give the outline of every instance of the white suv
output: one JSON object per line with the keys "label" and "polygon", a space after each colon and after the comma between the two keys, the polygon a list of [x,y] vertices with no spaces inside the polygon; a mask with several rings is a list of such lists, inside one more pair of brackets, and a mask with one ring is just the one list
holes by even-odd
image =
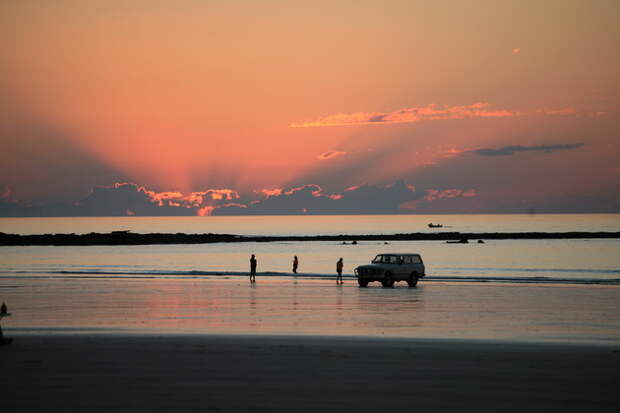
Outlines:
{"label": "white suv", "polygon": [[362,287],[366,287],[370,281],[380,281],[384,287],[392,287],[395,281],[406,281],[410,287],[416,287],[419,277],[425,277],[425,267],[422,258],[419,254],[403,253],[387,253],[378,255],[372,260],[371,264],[358,266],[355,271],[358,280],[358,284]]}

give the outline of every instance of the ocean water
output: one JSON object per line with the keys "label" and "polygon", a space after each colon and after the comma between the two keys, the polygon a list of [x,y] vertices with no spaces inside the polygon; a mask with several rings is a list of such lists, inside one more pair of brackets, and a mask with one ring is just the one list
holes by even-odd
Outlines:
{"label": "ocean water", "polygon": [[512,240],[488,241],[484,244],[452,244],[436,241],[360,242],[356,245],[316,241],[306,242],[240,243],[185,245],[107,246],[56,247],[46,246],[1,247],[0,277],[112,278],[119,277],[148,278],[178,278],[205,279],[226,276],[241,276],[249,272],[249,255],[256,254],[259,275],[267,277],[292,277],[291,269],[293,256],[298,256],[300,264],[296,278],[329,278],[335,275],[336,262],[341,256],[345,262],[344,275],[352,277],[356,266],[369,263],[376,254],[387,252],[416,252],[422,255],[426,268],[426,279],[435,281],[561,283],[598,284],[620,285],[620,240]]}
{"label": "ocean water", "polygon": [[[46,246],[0,247],[0,301],[6,301],[12,310],[11,327],[23,331],[43,329],[76,329],[80,331],[115,329],[231,333],[306,334],[465,338],[492,338],[538,340],[620,342],[620,239],[564,239],[560,240],[491,240],[481,244],[449,244],[438,241],[359,242],[355,245],[321,241],[179,245],[54,247]],[[78,219],[32,218],[0,220],[0,231],[18,233],[69,232],[105,232],[129,229],[136,232],[208,232],[242,234],[360,234],[428,231],[427,222],[440,223],[462,232],[541,231],[620,231],[620,215],[519,215],[463,216],[250,217],[160,218],[82,218]],[[416,252],[422,254],[428,274],[414,290],[401,283],[391,290],[374,283],[367,289],[357,288],[352,270],[382,252]],[[252,287],[247,280],[250,253],[258,257],[258,284]],[[345,286],[336,288],[334,280],[336,261],[341,257],[345,260]],[[294,254],[300,258],[299,273],[294,276],[290,271]]]}
{"label": "ocean water", "polygon": [[[247,274],[249,255],[255,253],[259,261],[258,271],[264,276],[290,276],[292,258],[296,255],[300,259],[299,277],[315,277],[333,276],[336,262],[341,256],[345,261],[345,275],[352,276],[355,267],[369,262],[376,254],[384,252],[416,252],[422,254],[429,279],[461,281],[554,282],[620,284],[620,239],[568,239],[564,240],[489,240],[482,244],[450,244],[440,241],[403,241],[385,242],[361,241],[356,245],[328,241],[174,245],[54,247],[43,246],[0,247],[0,276],[114,277],[131,276],[203,278]],[[430,231],[427,222],[443,223],[446,227],[434,231],[486,232],[569,231],[620,231],[620,214],[586,215],[470,215],[420,216],[309,216],[253,217],[75,218],[25,218],[0,220],[0,231],[9,233],[68,233],[109,232],[113,230],[130,230],[136,232],[207,232],[251,235],[382,234]]]}
{"label": "ocean water", "polygon": [[[224,217],[217,216],[199,217],[90,217],[34,218],[0,218],[0,232],[22,234],[67,233],[83,234],[93,232],[103,233],[112,231],[127,230],[137,233],[218,233],[242,235],[299,235],[380,234],[445,232],[558,232],[581,231],[588,232],[611,231],[620,231],[620,214],[529,214],[479,215],[358,215],[336,216],[268,216]],[[443,228],[428,228],[429,223],[442,224]]]}

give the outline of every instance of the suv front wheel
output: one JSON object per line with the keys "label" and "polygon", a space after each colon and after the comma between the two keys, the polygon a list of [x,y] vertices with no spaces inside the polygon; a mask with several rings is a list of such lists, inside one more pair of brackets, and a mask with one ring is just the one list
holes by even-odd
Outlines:
{"label": "suv front wheel", "polygon": [[414,287],[417,285],[418,281],[418,276],[416,272],[412,273],[410,277],[407,281],[409,287]]}
{"label": "suv front wheel", "polygon": [[394,284],[394,280],[392,277],[391,272],[390,274],[389,272],[385,274],[383,279],[382,282],[383,287],[392,287]]}

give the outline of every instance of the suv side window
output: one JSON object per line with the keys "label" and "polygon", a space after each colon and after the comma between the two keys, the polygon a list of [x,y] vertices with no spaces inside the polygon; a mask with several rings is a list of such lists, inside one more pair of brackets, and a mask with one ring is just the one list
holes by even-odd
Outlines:
{"label": "suv side window", "polygon": [[400,261],[400,257],[396,256],[390,256],[389,258],[389,262],[392,264],[398,264]]}
{"label": "suv side window", "polygon": [[412,264],[412,257],[410,256],[405,256],[404,259],[404,264]]}
{"label": "suv side window", "polygon": [[412,258],[412,262],[415,264],[420,264],[421,262],[421,260],[419,256],[413,256]]}

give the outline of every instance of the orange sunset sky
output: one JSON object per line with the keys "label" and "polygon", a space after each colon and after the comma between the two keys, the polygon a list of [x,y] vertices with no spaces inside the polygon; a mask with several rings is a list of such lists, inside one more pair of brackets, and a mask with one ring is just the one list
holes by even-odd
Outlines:
{"label": "orange sunset sky", "polygon": [[[620,23],[620,2],[615,0],[563,1],[409,1],[5,0],[0,3],[0,164],[0,215],[67,214],[50,205],[98,206],[97,214],[140,214],[140,201],[167,208],[165,213],[210,214],[218,210],[259,213],[404,212],[620,212]],[[378,209],[355,210],[371,198]],[[117,211],[106,210],[103,205],[121,205]]]}

